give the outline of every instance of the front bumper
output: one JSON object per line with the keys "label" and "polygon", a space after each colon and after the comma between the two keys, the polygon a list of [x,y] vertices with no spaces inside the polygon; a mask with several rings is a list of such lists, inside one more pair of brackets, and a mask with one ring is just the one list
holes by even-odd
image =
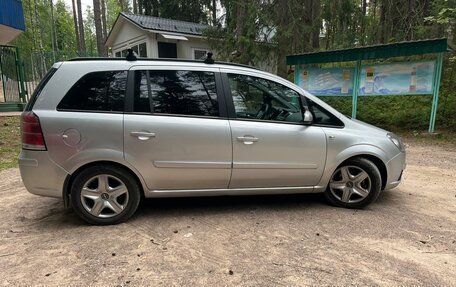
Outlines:
{"label": "front bumper", "polygon": [[400,183],[402,179],[402,174],[406,167],[406,153],[400,152],[394,157],[386,164],[387,172],[388,176],[387,177],[387,181],[384,189],[386,190],[391,189],[397,187]]}
{"label": "front bumper", "polygon": [[20,172],[24,185],[29,192],[33,194],[50,197],[62,198],[64,182],[68,174],[68,173],[54,162],[49,156],[47,151],[40,151],[22,150],[18,159]]}

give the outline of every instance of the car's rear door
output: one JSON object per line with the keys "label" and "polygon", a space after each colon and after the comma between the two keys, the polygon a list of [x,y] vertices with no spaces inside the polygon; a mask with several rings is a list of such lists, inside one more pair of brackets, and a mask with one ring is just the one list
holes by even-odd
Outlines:
{"label": "car's rear door", "polygon": [[128,94],[133,96],[133,100],[128,104],[124,120],[124,149],[125,159],[139,170],[150,190],[224,189],[228,187],[231,174],[232,151],[230,127],[226,115],[226,106],[222,94],[219,71],[215,68],[175,67],[162,67],[152,66],[137,66],[130,69],[129,79],[130,89]]}

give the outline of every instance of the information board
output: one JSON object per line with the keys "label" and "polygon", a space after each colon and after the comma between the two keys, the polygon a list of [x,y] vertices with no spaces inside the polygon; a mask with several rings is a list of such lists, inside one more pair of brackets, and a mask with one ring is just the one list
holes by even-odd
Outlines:
{"label": "information board", "polygon": [[[405,62],[389,64],[362,65],[359,82],[359,96],[378,95],[412,95],[410,94],[424,95],[433,93],[433,86],[435,61],[428,61],[424,62]],[[304,89],[317,96],[349,96],[353,94],[354,76],[355,68],[313,68],[297,67],[295,83]]]}
{"label": "information board", "polygon": [[343,96],[347,96],[352,94],[353,90],[353,76],[354,68],[298,68],[297,71],[297,84],[304,89],[317,96],[329,96],[327,95],[336,96],[338,95]]}
{"label": "information board", "polygon": [[359,95],[399,95],[422,94],[433,94],[434,61],[430,61],[428,62],[412,62],[363,66],[361,71]]}

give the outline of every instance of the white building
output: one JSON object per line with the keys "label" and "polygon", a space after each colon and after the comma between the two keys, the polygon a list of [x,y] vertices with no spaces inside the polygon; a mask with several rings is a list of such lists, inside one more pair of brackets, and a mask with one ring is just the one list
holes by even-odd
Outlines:
{"label": "white building", "polygon": [[142,15],[121,12],[115,22],[106,40],[106,46],[112,48],[112,55],[116,57],[125,57],[127,49],[132,48],[140,57],[157,58],[173,58],[196,59],[201,59],[206,57],[206,53],[210,50],[208,42],[201,32],[209,26],[203,24],[174,20]]}

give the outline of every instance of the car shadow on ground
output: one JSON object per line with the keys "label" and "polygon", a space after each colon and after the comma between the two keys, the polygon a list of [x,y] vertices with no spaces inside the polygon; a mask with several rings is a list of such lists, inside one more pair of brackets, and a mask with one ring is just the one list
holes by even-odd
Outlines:
{"label": "car shadow on ground", "polygon": [[[165,217],[170,216],[191,216],[197,214],[203,214],[207,215],[231,212],[233,213],[244,212],[260,209],[265,212],[269,210],[274,212],[297,210],[316,210],[323,213],[325,210],[337,208],[329,204],[321,192],[316,194],[295,194],[273,195],[226,196],[204,197],[168,198],[149,198],[142,201],[134,218],[141,219],[148,217],[153,218],[157,216]],[[381,208],[390,208],[391,203],[398,202],[398,198],[397,191],[383,191],[375,202],[364,209],[367,210]]]}
{"label": "car shadow on ground", "polygon": [[322,194],[289,194],[285,195],[260,195],[238,196],[192,197],[166,198],[149,198],[144,200],[141,204],[138,210],[138,214],[160,213],[164,214],[169,213],[174,215],[176,212],[188,214],[203,212],[223,212],[230,211],[234,212],[248,210],[254,208],[258,208],[275,210],[311,207],[325,205],[325,200]]}
{"label": "car shadow on ground", "polygon": [[[256,210],[260,210],[265,213],[269,212],[275,212],[299,210],[322,212],[336,208],[327,203],[323,194],[302,194],[235,196],[195,197],[163,198],[151,198],[145,199],[141,202],[137,211],[133,217],[126,222],[139,220],[140,221],[156,218],[174,218],[177,220],[203,214],[207,216],[230,213],[234,214],[250,212]],[[49,199],[48,209],[40,208],[33,218],[27,218],[28,223],[40,228],[69,228],[88,225],[79,218],[71,208],[64,208],[60,200],[53,199]],[[400,191],[383,191],[373,206],[369,206],[364,210],[377,209],[392,208],[392,205],[401,204],[398,194]],[[19,221],[25,221],[20,216]]]}

